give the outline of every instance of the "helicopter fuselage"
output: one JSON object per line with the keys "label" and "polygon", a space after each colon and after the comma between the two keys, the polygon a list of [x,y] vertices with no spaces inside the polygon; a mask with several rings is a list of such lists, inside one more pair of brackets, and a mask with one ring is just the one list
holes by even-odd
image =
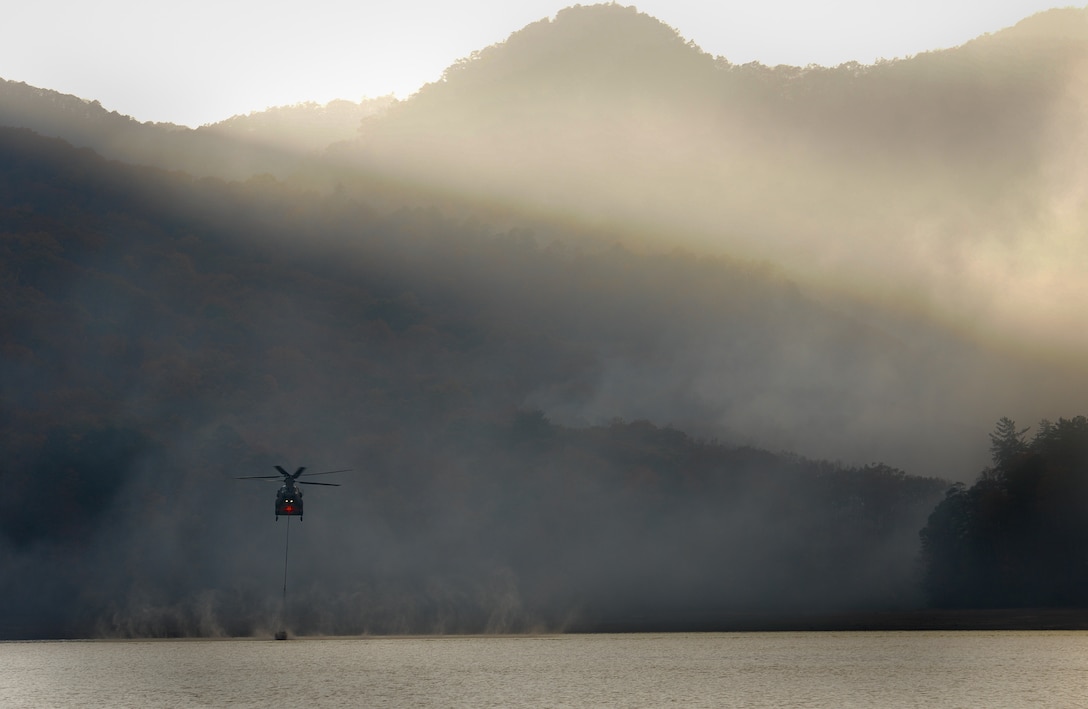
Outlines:
{"label": "helicopter fuselage", "polygon": [[276,496],[275,511],[277,521],[280,516],[298,516],[301,518],[303,514],[303,507],[302,492],[294,485],[290,485],[284,484],[278,491]]}

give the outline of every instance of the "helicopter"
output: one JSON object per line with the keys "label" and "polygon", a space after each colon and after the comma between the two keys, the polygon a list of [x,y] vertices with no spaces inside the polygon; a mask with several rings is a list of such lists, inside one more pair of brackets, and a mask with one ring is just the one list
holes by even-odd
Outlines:
{"label": "helicopter", "polygon": [[235,479],[278,479],[282,476],[283,484],[277,492],[275,506],[276,521],[281,516],[298,516],[302,521],[303,509],[303,492],[296,486],[304,484],[328,486],[339,486],[339,484],[307,481],[298,481],[298,477],[322,475],[344,472],[348,472],[352,469],[346,469],[314,473],[304,473],[306,467],[300,467],[293,473],[288,473],[282,466],[274,466],[280,475],[252,476],[240,476]]}

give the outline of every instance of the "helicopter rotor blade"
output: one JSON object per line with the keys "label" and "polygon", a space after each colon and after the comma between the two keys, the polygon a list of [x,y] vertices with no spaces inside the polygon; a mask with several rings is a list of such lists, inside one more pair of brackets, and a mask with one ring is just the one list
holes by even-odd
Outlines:
{"label": "helicopter rotor blade", "polygon": [[[281,475],[238,476],[234,479],[272,479],[277,480],[284,479],[297,480],[298,477],[303,477],[332,474],[352,471],[354,469],[342,469],[329,471],[319,472],[304,473],[306,467],[301,467],[293,474],[287,472],[282,467],[277,465],[275,467]],[[309,483],[312,484],[320,484],[318,483]]]}
{"label": "helicopter rotor blade", "polygon": [[298,484],[314,485],[329,486],[340,486],[340,484],[331,483],[315,482],[303,481],[299,481]]}
{"label": "helicopter rotor blade", "polygon": [[342,470],[337,470],[321,472],[307,473],[304,474],[303,477],[332,474],[352,471],[354,469],[340,469]]}

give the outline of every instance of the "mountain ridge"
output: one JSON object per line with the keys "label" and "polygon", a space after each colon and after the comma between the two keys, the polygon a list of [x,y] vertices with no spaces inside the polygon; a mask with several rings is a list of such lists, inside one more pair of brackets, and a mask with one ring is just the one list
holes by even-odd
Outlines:
{"label": "mountain ridge", "polygon": [[[984,311],[990,301],[1001,303],[982,320],[989,337],[1007,338],[1011,329],[1032,325],[1033,316],[1020,314],[1017,302],[1031,301],[1030,282],[1047,276],[1033,272],[1006,293],[993,291],[974,269],[933,273],[933,263],[955,264],[985,254],[988,270],[1011,271],[1032,248],[1031,235],[1042,230],[1060,235],[1062,250],[1082,215],[1053,214],[1074,199],[1069,186],[1079,179],[1067,145],[1080,145],[1088,118],[1081,102],[1070,100],[1088,70],[1088,43],[1025,42],[1011,29],[960,46],[876,64],[819,68],[738,66],[700,54],[657,21],[624,8],[576,8],[503,44],[481,53],[365,128],[357,141],[330,151],[346,164],[376,166],[407,181],[505,201],[532,210],[563,210],[625,230],[656,232],[688,247],[768,260],[823,284],[843,284],[860,292],[885,289],[884,297],[909,298],[932,292],[931,305],[976,299],[964,307]],[[597,82],[598,91],[580,89],[584,77],[553,69],[530,47],[583,17],[605,15],[637,20],[672,37],[660,45],[699,64],[697,75],[675,74],[666,94]],[[535,83],[515,80],[498,60],[517,50],[530,59],[508,62],[546,75]],[[1056,174],[1074,172],[1069,181],[1055,181]],[[1053,24],[1046,16],[1028,26]],[[1058,230],[1044,223],[1061,217]]]}
{"label": "mountain ridge", "polygon": [[[806,72],[845,68],[852,72],[912,61],[921,56],[939,55],[982,43],[1030,38],[1051,42],[1060,38],[1076,42],[1088,41],[1086,11],[1075,8],[1051,9],[1026,18],[1013,26],[982,35],[957,47],[931,50],[906,58],[879,61],[871,65],[847,62],[834,67],[811,65],[802,68],[788,65],[769,66],[756,62],[735,66],[724,56],[713,57],[691,41],[684,40],[675,29],[658,19],[627,6],[604,4],[562,8],[554,18],[546,17],[510,34],[507,40],[478,50],[448,67],[440,80],[424,85],[413,97],[397,103],[408,104],[419,94],[435,91],[455,78],[460,83],[498,58],[505,62],[504,73],[510,75],[532,63],[533,51],[517,54],[547,34],[553,45],[544,54],[552,59],[563,59],[573,45],[583,57],[588,49],[606,58],[617,52],[626,59],[635,59],[634,64],[623,62],[613,68],[629,71],[661,66],[653,61],[664,56],[687,57],[691,67],[748,67],[752,72],[766,76],[777,73],[791,83]],[[265,112],[282,112],[294,107],[279,106],[230,117],[195,129],[168,123],[144,123],[102,107],[94,97],[78,97],[19,82],[0,79],[6,90],[0,97],[0,120],[13,127],[35,127],[9,109],[13,106],[30,102],[26,90],[19,96],[17,87],[23,87],[48,102],[66,99],[61,109],[71,112],[72,98],[89,107],[83,119],[101,122],[106,115],[121,119],[131,128],[161,127],[171,131],[198,131],[256,117]],[[92,147],[69,135],[59,125],[43,131],[39,125],[39,132],[54,137],[62,137],[77,145]],[[637,51],[640,47],[654,49],[650,55]],[[341,104],[345,99],[338,99],[332,104]],[[581,74],[577,79],[590,78]],[[314,108],[326,108],[313,103]]]}
{"label": "mountain ridge", "polygon": [[99,102],[0,78],[0,125],[33,130],[41,135],[60,138],[76,146],[90,148],[107,158],[134,164],[187,172],[198,177],[216,177],[233,180],[245,180],[256,174],[268,173],[284,178],[307,167],[319,152],[332,143],[352,137],[363,119],[381,111],[393,100],[389,97],[362,102],[338,101],[327,105],[307,104],[291,107],[275,107],[245,116],[236,116],[196,129],[170,123],[141,122],[105,108]]}

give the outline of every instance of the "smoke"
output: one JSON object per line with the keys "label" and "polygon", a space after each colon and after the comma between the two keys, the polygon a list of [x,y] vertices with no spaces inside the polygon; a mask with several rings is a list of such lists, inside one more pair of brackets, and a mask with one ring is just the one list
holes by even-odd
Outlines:
{"label": "smoke", "polygon": [[[608,53],[561,52],[567,63],[598,62],[573,77],[529,61],[550,93],[518,92],[497,48],[390,112],[332,168],[296,180],[320,185],[344,176],[345,189],[330,198],[266,178],[233,184],[133,171],[16,135],[20,159],[6,161],[2,277],[9,310],[3,364],[5,443],[14,466],[0,549],[7,573],[0,588],[21,618],[0,625],[3,635],[208,636],[263,634],[284,626],[296,633],[500,633],[597,627],[610,620],[732,611],[792,612],[916,607],[917,534],[942,487],[898,472],[966,481],[987,463],[986,432],[1000,415],[1024,421],[1075,414],[1088,390],[1080,319],[1084,167],[1076,159],[1088,145],[1085,73],[1077,64],[1027,108],[1014,72],[977,85],[971,65],[950,54],[865,69],[813,70],[731,67],[696,52],[667,34],[636,74]],[[282,595],[287,520],[272,521],[275,485],[232,478],[272,472],[274,465],[354,469],[337,488],[307,488],[305,522],[292,521],[285,607]],[[1042,139],[1018,140],[1042,124]]]}

